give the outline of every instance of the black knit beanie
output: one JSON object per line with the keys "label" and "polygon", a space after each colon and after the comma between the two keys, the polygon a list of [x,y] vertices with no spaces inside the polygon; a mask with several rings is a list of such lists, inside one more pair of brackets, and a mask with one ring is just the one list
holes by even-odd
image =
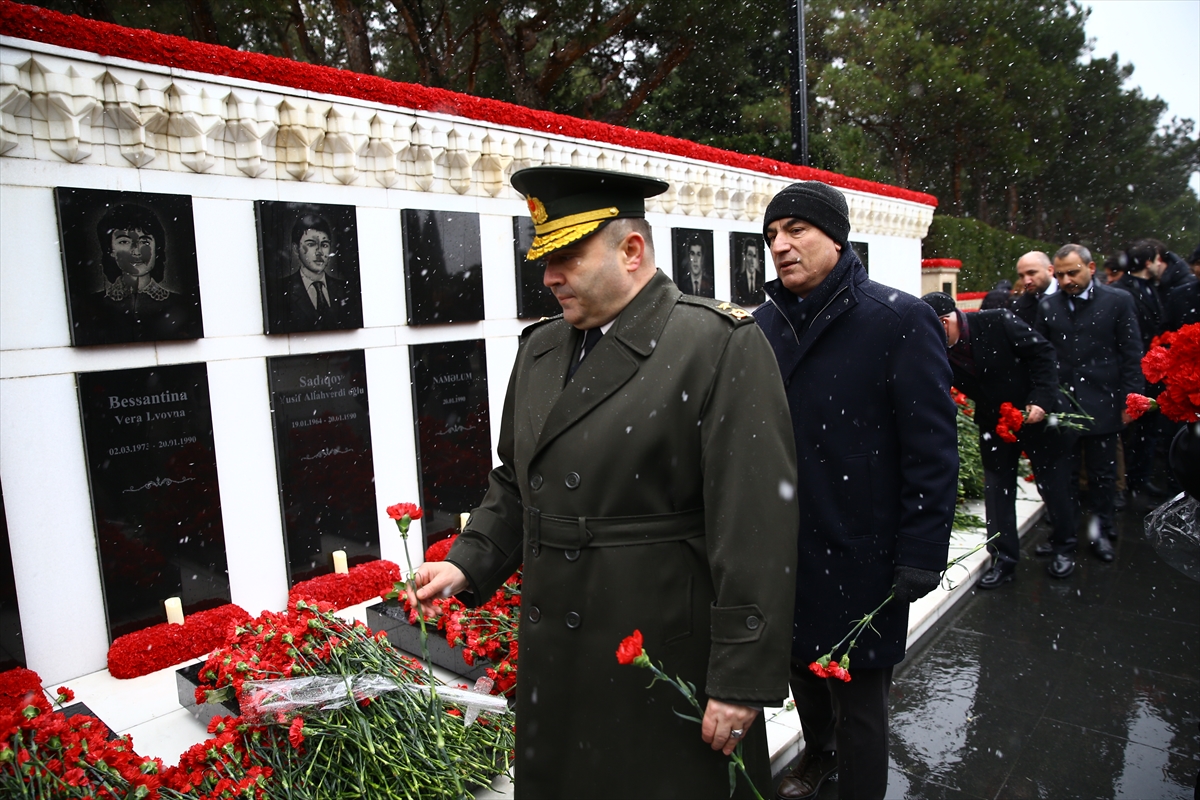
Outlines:
{"label": "black knit beanie", "polygon": [[847,244],[850,228],[847,202],[844,195],[836,189],[818,181],[805,181],[792,184],[780,191],[769,203],[765,212],[763,225],[764,237],[769,224],[780,219],[797,218],[812,223],[843,247]]}
{"label": "black knit beanie", "polygon": [[932,307],[939,318],[948,315],[956,310],[956,305],[955,301],[949,294],[941,292],[929,292],[920,299]]}

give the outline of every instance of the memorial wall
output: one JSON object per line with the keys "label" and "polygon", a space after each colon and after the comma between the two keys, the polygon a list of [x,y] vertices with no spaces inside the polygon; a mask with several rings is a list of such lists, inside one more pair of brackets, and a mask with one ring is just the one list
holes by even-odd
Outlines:
{"label": "memorial wall", "polygon": [[541,265],[523,258],[533,233],[524,201],[507,182],[512,170],[537,164],[570,164],[650,174],[668,181],[671,190],[647,203],[659,266],[686,291],[750,306],[763,302],[762,284],[775,276],[761,237],[761,211],[777,189],[803,176],[840,184],[850,201],[853,241],[874,279],[913,293],[920,292],[920,242],[932,218],[933,198],[897,189],[669,140],[466,97],[461,114],[431,108],[420,88],[354,76],[343,89],[315,91],[312,76],[336,71],[204,46],[207,60],[171,55],[168,38],[142,32],[129,44],[30,26],[0,2],[0,567],[0,668],[25,663],[51,684],[103,669],[111,638],[163,621],[162,600],[180,597],[186,613],[232,601],[251,612],[283,608],[290,584],[331,571],[331,552],[345,550],[352,564],[383,557],[404,564],[401,541],[384,508],[401,500],[420,502],[427,511],[409,545],[417,563],[425,545],[450,534],[482,496],[495,454],[503,396],[522,327],[558,307],[541,282]]}

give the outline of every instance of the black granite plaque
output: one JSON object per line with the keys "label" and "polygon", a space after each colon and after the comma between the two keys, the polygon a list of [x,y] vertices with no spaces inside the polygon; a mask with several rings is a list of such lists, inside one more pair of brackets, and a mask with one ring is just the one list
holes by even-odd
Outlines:
{"label": "black granite plaque", "polygon": [[56,187],[55,191],[61,250],[67,291],[72,344],[76,346],[202,338],[203,334],[191,197],[185,196]]}
{"label": "black granite plaque", "polygon": [[474,509],[482,500],[487,488],[491,462],[491,444],[486,367],[486,353],[483,339],[415,345],[409,346],[415,414],[419,484],[424,515],[423,526],[426,547],[458,531],[460,514]]}
{"label": "black granite plaque", "polygon": [[766,278],[764,257],[769,257],[762,234],[754,233],[732,233],[730,237],[730,253],[732,297],[733,302],[739,305],[754,306],[762,304],[766,298],[763,288]]}
{"label": "black granite plaque", "polygon": [[82,374],[77,375],[109,631],[112,638],[166,621],[162,603],[167,597],[181,596],[185,612],[195,612],[227,603],[230,599],[206,370],[205,364],[180,365]]}
{"label": "black granite plaque", "polygon": [[259,248],[265,331],[270,334],[333,330],[350,330],[362,327],[362,309],[355,207],[351,206],[263,201],[255,201]]}
{"label": "black granite plaque", "polygon": [[409,324],[416,325],[484,320],[484,308],[480,230],[478,213],[406,209],[402,211],[402,230],[407,302],[407,317]]}
{"label": "black granite plaque", "polygon": [[715,297],[714,277],[715,273],[713,235],[712,231],[694,229],[672,228],[674,280],[683,293],[711,298]]}
{"label": "black granite plaque", "polygon": [[269,378],[290,584],[332,572],[332,552],[344,549],[351,565],[380,558],[379,533],[376,509],[365,361],[363,350],[268,358]]}
{"label": "black granite plaque", "polygon": [[530,261],[526,257],[535,235],[533,222],[528,217],[514,217],[513,221],[517,290],[517,306],[518,318],[525,319],[538,318],[555,315],[561,312],[561,308],[553,294],[543,283],[545,264],[544,259],[537,259]]}
{"label": "black granite plaque", "polygon": [[849,243],[859,257],[864,269],[869,273],[869,245],[864,242],[857,242],[851,241]]}
{"label": "black granite plaque", "polygon": [[0,672],[17,667],[26,666],[12,559],[2,491],[0,487]]}

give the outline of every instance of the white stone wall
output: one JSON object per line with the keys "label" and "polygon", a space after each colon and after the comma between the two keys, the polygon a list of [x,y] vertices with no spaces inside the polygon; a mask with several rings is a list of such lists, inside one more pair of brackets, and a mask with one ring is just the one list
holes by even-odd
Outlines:
{"label": "white stone wall", "polygon": [[[786,181],[746,170],[340,98],[159,67],[0,36],[0,466],[27,659],[47,682],[63,681],[104,668],[108,644],[74,373],[192,362],[207,362],[223,518],[233,600],[252,613],[284,607],[287,586],[265,359],[269,356],[362,348],[366,353],[382,556],[403,563],[402,543],[384,510],[389,503],[418,499],[407,344],[485,338],[492,409],[500,409],[523,322],[517,319],[511,218],[528,213],[506,178],[518,167],[546,163],[615,168],[664,178],[672,188],[648,207],[660,264],[669,272],[672,226],[714,230],[717,297],[730,297],[729,232],[759,232],[764,204]],[[59,186],[191,195],[193,204],[205,337],[196,341],[72,348],[52,189]],[[253,202],[260,199],[345,204],[357,207],[364,327],[356,331],[264,336]],[[406,326],[400,210],[406,208],[470,211],[480,214],[486,319],[480,322],[417,327]],[[920,243],[933,213],[930,206],[847,190],[855,240],[869,242],[872,278],[913,293],[920,292]]]}

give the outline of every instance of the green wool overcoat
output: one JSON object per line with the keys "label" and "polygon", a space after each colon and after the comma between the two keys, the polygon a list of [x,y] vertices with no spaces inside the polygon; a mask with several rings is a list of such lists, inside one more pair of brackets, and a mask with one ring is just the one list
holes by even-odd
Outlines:
{"label": "green wool overcoat", "polygon": [[[519,566],[524,565],[516,716],[516,791],[518,798],[729,797],[728,759],[702,742],[699,725],[672,712],[695,713],[668,684],[649,685],[650,671],[616,663],[615,651],[623,638],[639,628],[651,658],[695,686],[702,708],[709,697],[751,705],[781,705],[787,694],[795,577],[797,515],[794,438],[776,360],[757,324],[738,308],[684,295],[660,270],[633,300],[568,381],[569,362],[578,356],[581,333],[557,316],[524,330],[501,418],[499,457],[486,497],[447,556],[470,580],[467,604],[487,598]],[[747,736],[745,755],[765,796],[769,790],[765,725],[760,716]]]}

